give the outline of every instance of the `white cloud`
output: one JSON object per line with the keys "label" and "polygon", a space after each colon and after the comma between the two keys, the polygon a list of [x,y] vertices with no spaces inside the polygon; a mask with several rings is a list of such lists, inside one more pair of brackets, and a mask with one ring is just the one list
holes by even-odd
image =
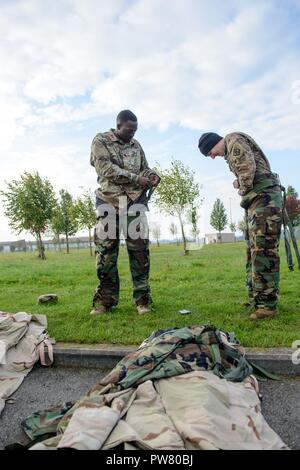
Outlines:
{"label": "white cloud", "polygon": [[[78,0],[57,2],[30,0],[4,4],[1,25],[6,40],[2,44],[2,58],[6,66],[1,75],[1,85],[8,87],[15,83],[13,94],[16,102],[12,102],[10,93],[6,94],[10,110],[6,133],[9,143],[16,134],[16,125],[37,126],[87,119],[92,116],[110,114],[129,104],[139,113],[140,120],[146,124],[154,124],[163,130],[175,123],[198,129],[211,128],[227,129],[243,125],[244,130],[255,131],[257,118],[265,125],[259,128],[277,126],[287,138],[290,133],[290,124],[300,117],[300,106],[291,106],[292,81],[300,78],[299,56],[296,47],[297,31],[290,27],[288,9],[267,0],[245,4],[239,1],[173,0],[171,9],[163,0],[142,0],[130,3],[119,0],[112,2],[90,0],[83,2]],[[76,98],[91,93],[91,100],[78,105],[61,103],[61,100]],[[259,133],[272,146],[268,131]],[[299,137],[289,144],[294,147],[299,145]],[[277,148],[283,144],[282,139],[274,144]],[[26,113],[20,113],[20,107],[26,108]],[[275,120],[270,116],[270,112],[277,115]]]}
{"label": "white cloud", "polygon": [[[35,169],[42,167],[50,174],[54,163],[57,170],[52,173],[59,184],[61,175],[66,172],[72,189],[79,181],[78,174],[84,174],[86,159],[82,159],[81,168],[67,167],[72,159],[67,155],[78,155],[69,137],[65,145],[57,144],[55,162],[51,162],[56,129],[71,124],[75,130],[91,118],[113,115],[122,108],[130,107],[138,114],[140,122],[146,128],[153,126],[164,132],[175,124],[200,131],[214,129],[224,133],[239,129],[253,134],[265,149],[299,149],[300,133],[293,131],[300,121],[300,105],[292,101],[294,82],[300,80],[299,42],[300,38],[297,17],[300,12],[299,0],[292,0],[282,3],[269,0],[255,0],[251,3],[240,0],[172,0],[172,7],[163,0],[116,0],[109,2],[101,0],[13,0],[0,3],[0,27],[2,34],[0,49],[1,68],[0,77],[0,149],[3,177],[7,178],[24,167]],[[39,162],[42,153],[44,163]],[[22,144],[26,151],[21,153]]]}
{"label": "white cloud", "polygon": [[[36,115],[44,114],[53,120],[53,106],[48,104],[58,99],[72,98],[91,92],[92,98],[90,105],[73,109],[62,104],[55,104],[58,122],[87,118],[92,115],[113,113],[128,103],[139,110],[142,122],[154,124],[164,128],[178,121],[189,127],[216,127],[225,122],[229,125],[243,123],[245,114],[251,122],[258,111],[267,121],[270,110],[276,110],[278,95],[287,103],[281,111],[281,117],[299,115],[300,106],[288,110],[291,82],[285,80],[292,75],[295,80],[300,76],[298,51],[293,51],[294,30],[290,30],[286,10],[268,2],[253,2],[250,6],[238,1],[229,2],[189,0],[184,2],[180,0],[173,1],[171,10],[163,0],[139,0],[124,10],[124,2],[86,1],[63,1],[53,7],[53,2],[28,1],[5,5],[1,23],[6,39],[3,44],[6,67],[4,74],[5,83],[16,82],[19,97],[25,101],[29,98],[45,106],[36,110],[33,102],[31,112]],[[270,97],[275,97],[273,105]]]}

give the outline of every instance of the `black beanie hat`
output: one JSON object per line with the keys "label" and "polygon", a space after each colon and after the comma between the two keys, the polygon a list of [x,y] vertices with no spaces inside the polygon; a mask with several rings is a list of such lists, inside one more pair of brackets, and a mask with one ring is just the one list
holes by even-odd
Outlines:
{"label": "black beanie hat", "polygon": [[212,132],[207,132],[209,133],[205,133],[200,137],[198,147],[199,149],[203,155],[207,156],[208,154],[215,145],[223,139],[223,137],[222,137],[217,134]]}

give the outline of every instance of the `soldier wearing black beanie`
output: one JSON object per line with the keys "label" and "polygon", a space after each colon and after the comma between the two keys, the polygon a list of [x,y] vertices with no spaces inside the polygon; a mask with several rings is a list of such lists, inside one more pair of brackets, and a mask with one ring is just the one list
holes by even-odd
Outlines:
{"label": "soldier wearing black beanie", "polygon": [[200,138],[198,147],[202,154],[206,156],[208,156],[209,153],[215,145],[219,143],[223,138],[216,133],[210,132],[208,133],[204,133]]}
{"label": "soldier wearing black beanie", "polygon": [[283,210],[283,204],[281,192],[281,186],[277,175],[272,172],[268,159],[256,142],[249,135],[239,132],[231,133],[223,137],[213,132],[207,132],[200,137],[198,147],[202,154],[213,159],[217,157],[224,157],[231,171],[235,174],[236,178],[233,184],[242,198],[241,205],[246,210],[247,238],[247,285],[249,297],[249,302],[256,310],[249,318],[254,321],[272,317],[278,313],[277,308],[279,289],[279,269],[280,265],[279,248]]}

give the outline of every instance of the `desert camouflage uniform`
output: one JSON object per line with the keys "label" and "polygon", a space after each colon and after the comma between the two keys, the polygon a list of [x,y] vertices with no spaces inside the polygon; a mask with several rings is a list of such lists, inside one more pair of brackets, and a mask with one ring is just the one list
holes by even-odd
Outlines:
{"label": "desert camouflage uniform", "polygon": [[256,367],[245,358],[243,349],[233,334],[223,332],[210,325],[197,325],[192,327],[172,328],[155,332],[143,342],[139,349],[123,358],[113,370],[72,407],[70,403],[33,414],[22,422],[23,428],[32,441],[44,435],[46,440],[33,446],[33,450],[69,449],[96,450],[120,449],[121,444],[126,450],[143,449],[198,450],[217,449],[272,449],[285,447],[281,440],[265,423],[261,414],[257,380],[251,374]]}
{"label": "desert camouflage uniform", "polygon": [[91,402],[97,397],[98,402],[109,392],[117,393],[121,390],[128,390],[150,380],[154,380],[181,375],[189,372],[214,370],[215,374],[221,378],[225,378],[230,381],[241,382],[253,372],[253,365],[243,355],[244,351],[239,342],[233,334],[219,331],[213,325],[196,325],[191,327],[171,328],[154,332],[147,338],[143,342],[137,350],[124,357],[99,383],[95,384],[85,397],[74,403],[70,402],[34,413],[22,422],[22,427],[31,440],[34,440],[43,434],[55,434],[58,430],[58,426],[62,432],[67,426],[73,414],[74,410],[84,403]]}
{"label": "desert camouflage uniform", "polygon": [[239,193],[242,197],[241,206],[246,209],[247,262],[246,266],[247,278],[246,282],[250,298],[258,308],[276,309],[279,291],[280,263],[279,248],[283,210],[283,203],[280,182],[278,176],[272,172],[267,157],[251,137],[242,133],[231,133],[225,137],[225,158],[232,172],[236,175],[240,186]]}
{"label": "desert camouflage uniform", "polygon": [[[94,166],[98,176],[98,182],[100,186],[96,191],[97,200],[101,205],[105,203],[116,209],[117,214],[113,222],[115,226],[115,236],[104,236],[104,214],[98,214],[97,225],[95,229],[94,239],[96,247],[96,265],[97,275],[100,282],[96,289],[93,301],[94,308],[100,305],[109,307],[117,305],[119,297],[119,280],[117,264],[119,250],[120,224],[119,203],[121,198],[126,198],[127,207],[135,203],[143,202],[144,191],[138,184],[138,176],[145,176],[156,175],[155,171],[149,168],[144,152],[140,144],[134,138],[127,144],[117,137],[116,132],[112,129],[108,132],[97,134],[92,143],[90,163]],[[136,304],[143,305],[151,303],[149,280],[150,259],[149,254],[149,239],[148,234],[144,232],[144,238],[134,239],[128,235],[126,241],[134,290],[134,297]],[[135,221],[136,216],[132,215],[127,218],[127,226]],[[148,225],[145,212],[141,216],[144,226]]]}

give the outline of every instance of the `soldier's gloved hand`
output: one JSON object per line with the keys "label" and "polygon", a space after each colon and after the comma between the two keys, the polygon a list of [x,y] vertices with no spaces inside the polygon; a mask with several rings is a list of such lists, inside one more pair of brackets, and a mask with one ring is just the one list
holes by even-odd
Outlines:
{"label": "soldier's gloved hand", "polygon": [[239,181],[236,179],[235,181],[234,179],[233,186],[235,189],[239,189],[240,187]]}
{"label": "soldier's gloved hand", "polygon": [[140,176],[138,180],[138,184],[143,188],[149,188],[151,185],[150,179],[142,176]]}
{"label": "soldier's gloved hand", "polygon": [[159,184],[160,180],[160,177],[157,175],[151,175],[150,177],[150,181],[152,186],[155,187]]}

